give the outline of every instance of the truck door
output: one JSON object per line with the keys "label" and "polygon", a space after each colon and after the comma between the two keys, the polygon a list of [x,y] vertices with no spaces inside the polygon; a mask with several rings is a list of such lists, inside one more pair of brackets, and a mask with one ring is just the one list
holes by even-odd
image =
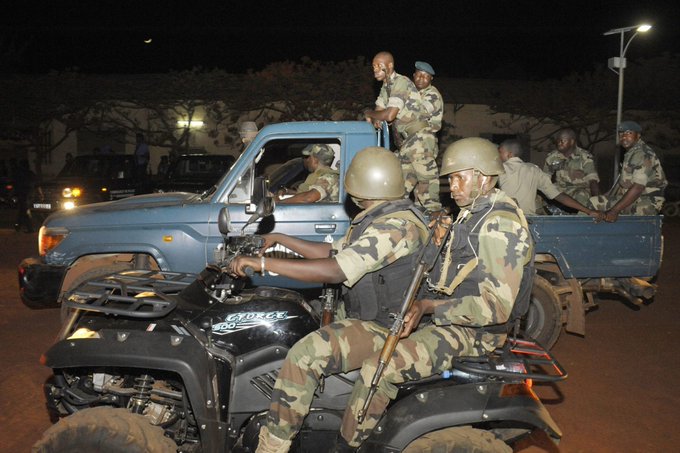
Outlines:
{"label": "truck door", "polygon": [[[345,205],[345,195],[339,167],[344,162],[342,154],[344,150],[342,140],[337,137],[313,138],[275,139],[265,143],[253,162],[237,162],[233,170],[241,175],[222,196],[221,202],[215,206],[215,212],[211,214],[211,226],[210,243],[207,252],[220,243],[219,235],[211,232],[217,230],[216,220],[219,209],[225,205],[229,206],[230,216],[235,234],[240,234],[243,227],[253,211],[255,180],[259,178],[266,178],[270,192],[275,195],[284,191],[290,194],[312,190],[325,193],[322,199],[313,203],[302,202],[289,204],[278,202],[273,215],[247,227],[244,233],[260,233],[279,232],[304,239],[315,241],[330,241],[340,238],[349,226],[349,217]],[[330,167],[310,174],[310,164],[305,162],[308,158],[305,153],[311,145],[325,145],[332,150],[334,155]],[[279,248],[269,252],[268,256],[283,257],[293,257],[288,250]],[[333,190],[324,189],[329,179],[337,181]],[[320,175],[330,173],[337,176],[327,176],[322,179],[318,179]],[[266,284],[274,284],[270,279]],[[245,167],[239,171],[240,166]]]}

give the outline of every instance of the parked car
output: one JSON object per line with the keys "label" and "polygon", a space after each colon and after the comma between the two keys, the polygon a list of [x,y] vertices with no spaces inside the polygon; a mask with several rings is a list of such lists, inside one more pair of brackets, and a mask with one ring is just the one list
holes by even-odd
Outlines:
{"label": "parked car", "polygon": [[186,154],[180,156],[171,163],[167,174],[156,183],[155,192],[180,192],[201,193],[209,189],[218,182],[221,177],[227,172],[236,159],[232,156],[228,155]]}
{"label": "parked car", "polygon": [[128,197],[133,195],[151,192],[151,182],[147,180],[140,181],[135,175],[134,155],[112,155],[83,155],[77,156],[65,166],[54,179],[38,184],[33,192],[29,206],[33,216],[43,217],[58,210],[70,209],[87,204],[104,201],[109,201]]}

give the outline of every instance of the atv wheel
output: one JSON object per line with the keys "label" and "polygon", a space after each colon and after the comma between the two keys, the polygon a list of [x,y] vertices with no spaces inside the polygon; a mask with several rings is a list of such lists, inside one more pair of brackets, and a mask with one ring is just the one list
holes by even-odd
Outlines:
{"label": "atv wheel", "polygon": [[522,324],[523,332],[529,337],[535,340],[547,349],[550,349],[556,342],[561,332],[562,326],[562,310],[560,297],[556,294],[548,280],[536,274],[534,278],[529,309],[525,319]]}
{"label": "atv wheel", "polygon": [[491,433],[483,430],[475,429],[471,427],[464,426],[462,427],[454,427],[428,433],[422,436],[409,444],[402,453],[502,453],[511,453],[513,449],[497,438]]}
{"label": "atv wheel", "polygon": [[69,288],[62,292],[59,298],[61,321],[63,323],[67,320],[72,310],[63,303],[66,294],[86,281],[89,280],[101,277],[118,272],[131,269],[131,265],[121,263],[96,268],[84,273],[76,278],[71,284]]}
{"label": "atv wheel", "polygon": [[175,442],[164,436],[162,428],[150,424],[144,416],[131,413],[124,409],[108,407],[94,407],[77,412],[63,419],[48,429],[32,449],[33,453],[70,452],[78,451],[87,452],[128,453],[160,453],[175,452],[177,448]]}

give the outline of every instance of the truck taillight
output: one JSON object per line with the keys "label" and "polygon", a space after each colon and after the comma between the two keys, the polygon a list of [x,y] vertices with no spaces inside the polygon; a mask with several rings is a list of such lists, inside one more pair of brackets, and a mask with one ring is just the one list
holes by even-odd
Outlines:
{"label": "truck taillight", "polygon": [[57,229],[49,228],[42,226],[39,231],[38,240],[38,248],[40,256],[44,256],[45,255],[63,241],[64,238],[68,235],[68,231],[62,228]]}

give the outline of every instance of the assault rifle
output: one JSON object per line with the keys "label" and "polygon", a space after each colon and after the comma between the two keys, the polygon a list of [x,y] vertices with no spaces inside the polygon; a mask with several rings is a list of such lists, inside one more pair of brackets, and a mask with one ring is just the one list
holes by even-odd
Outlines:
{"label": "assault rifle", "polygon": [[[404,326],[404,319],[417,295],[422,282],[432,268],[443,247],[447,240],[454,222],[445,225],[441,222],[442,218],[440,217],[430,231],[427,242],[420,253],[414,273],[413,277],[407,290],[404,297],[404,301],[399,312],[396,316],[384,345],[380,354],[377,369],[371,381],[368,395],[361,410],[359,411],[358,418],[359,423],[363,422],[370,403],[376,391],[381,377],[386,367],[389,363],[395,350]],[[438,246],[432,241],[439,226],[444,226],[445,231]]]}

